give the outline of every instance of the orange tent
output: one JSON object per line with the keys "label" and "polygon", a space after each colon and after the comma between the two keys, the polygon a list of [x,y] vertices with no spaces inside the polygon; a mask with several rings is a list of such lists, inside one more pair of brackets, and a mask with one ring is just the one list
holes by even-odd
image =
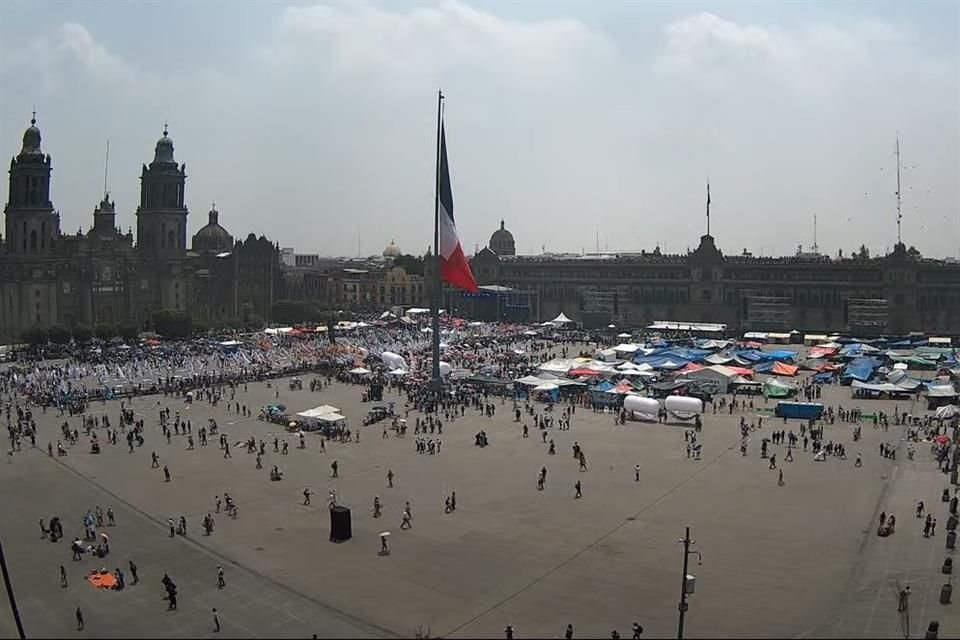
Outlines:
{"label": "orange tent", "polygon": [[775,362],[770,372],[772,375],[796,376],[799,368],[798,366],[790,365],[780,362]]}

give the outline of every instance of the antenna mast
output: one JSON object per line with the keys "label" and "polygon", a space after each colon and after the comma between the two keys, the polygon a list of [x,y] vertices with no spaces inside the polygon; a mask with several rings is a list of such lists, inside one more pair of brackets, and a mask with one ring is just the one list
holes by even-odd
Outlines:
{"label": "antenna mast", "polygon": [[105,163],[104,174],[104,186],[103,190],[104,194],[104,198],[106,201],[108,192],[107,190],[108,178],[109,156],[109,152],[110,144],[108,138],[106,141]]}
{"label": "antenna mast", "polygon": [[897,243],[902,244],[901,231],[902,210],[901,193],[901,171],[900,154],[899,139],[898,135],[896,139],[895,152],[897,163],[897,187],[896,191],[897,205]]}
{"label": "antenna mast", "polygon": [[813,253],[818,254],[819,250],[817,240],[817,216],[818,215],[814,214],[813,219],[813,230],[814,240],[812,250]]}

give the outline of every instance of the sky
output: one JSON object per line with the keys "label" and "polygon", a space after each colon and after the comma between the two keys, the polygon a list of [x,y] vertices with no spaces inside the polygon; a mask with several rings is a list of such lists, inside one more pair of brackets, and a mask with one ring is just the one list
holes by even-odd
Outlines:
{"label": "sky", "polygon": [[458,232],[468,254],[485,245],[502,219],[514,234],[519,253],[653,250],[680,253],[696,247],[705,229],[706,182],[711,187],[711,231],[723,252],[788,256],[813,244],[815,216],[819,249],[832,255],[866,245],[874,254],[887,252],[897,240],[895,139],[901,139],[903,240],[931,257],[960,256],[960,1],[897,2],[548,2],[443,0],[439,2],[8,2],[0,3],[0,150],[15,156],[33,108],[54,166],[52,196],[66,234],[92,226],[92,211],[103,195],[106,140],[111,141],[107,183],[123,230],[134,226],[142,163],[148,163],[166,122],[179,160],[187,165],[191,234],[204,225],[214,201],[222,224],[238,238],[254,232],[304,254],[375,255],[393,240],[408,253],[423,253],[432,242],[438,87],[446,95],[445,124]]}

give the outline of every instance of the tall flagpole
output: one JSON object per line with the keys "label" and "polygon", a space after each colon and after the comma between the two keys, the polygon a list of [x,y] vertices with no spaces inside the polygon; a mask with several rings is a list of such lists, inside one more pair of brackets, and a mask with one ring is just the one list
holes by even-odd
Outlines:
{"label": "tall flagpole", "polygon": [[710,193],[710,184],[708,179],[707,184],[706,214],[707,230],[707,236],[710,236],[710,206],[711,202]]}
{"label": "tall flagpole", "polygon": [[443,98],[442,91],[438,90],[437,135],[435,190],[434,232],[434,266],[431,302],[432,336],[432,380],[435,392],[439,395],[441,388],[440,361],[440,331],[439,312],[442,296],[442,286],[440,274],[441,263],[439,221],[439,194],[441,174],[441,145],[442,111]]}

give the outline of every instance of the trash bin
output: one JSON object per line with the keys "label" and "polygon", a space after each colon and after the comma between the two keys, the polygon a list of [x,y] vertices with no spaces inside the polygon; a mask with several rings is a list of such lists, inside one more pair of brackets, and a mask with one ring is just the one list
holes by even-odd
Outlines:
{"label": "trash bin", "polygon": [[330,542],[343,542],[352,538],[352,526],[351,509],[341,506],[335,506],[330,509]]}
{"label": "trash bin", "polygon": [[944,561],[942,568],[942,573],[947,575],[952,574],[952,567],[953,561],[951,557],[947,557]]}
{"label": "trash bin", "polygon": [[958,484],[958,471],[955,467],[950,473],[950,480],[951,484],[956,485]]}
{"label": "trash bin", "polygon": [[946,549],[955,549],[956,543],[956,539],[957,535],[956,531],[949,531],[946,537]]}
{"label": "trash bin", "polygon": [[938,640],[939,626],[939,622],[935,620],[929,623],[928,628],[924,636],[925,640]]}
{"label": "trash bin", "polygon": [[942,502],[949,502],[950,499],[949,490],[948,488],[945,488],[942,493],[942,494],[941,498]]}
{"label": "trash bin", "polygon": [[943,584],[941,588],[939,600],[940,604],[950,604],[952,595],[952,584],[948,582]]}

